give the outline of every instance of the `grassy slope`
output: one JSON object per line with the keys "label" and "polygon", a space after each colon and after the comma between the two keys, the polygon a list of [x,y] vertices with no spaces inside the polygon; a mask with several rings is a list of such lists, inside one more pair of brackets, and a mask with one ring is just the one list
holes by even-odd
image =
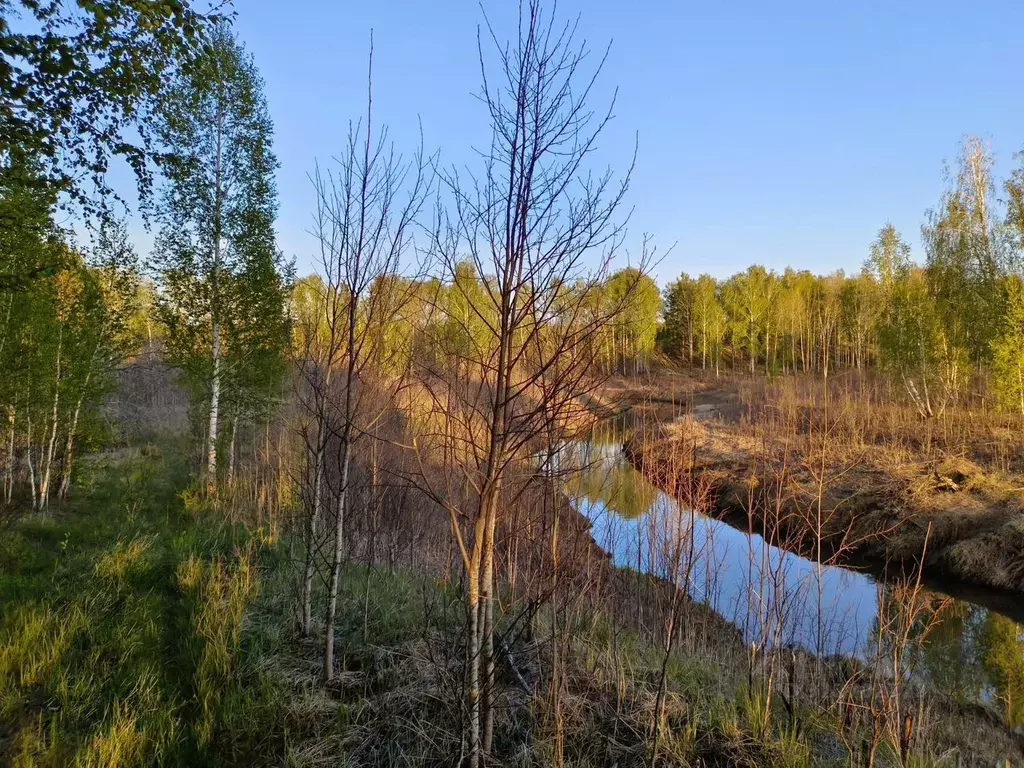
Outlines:
{"label": "grassy slope", "polygon": [[[353,566],[345,573],[338,630],[344,674],[328,691],[319,685],[318,644],[294,639],[283,547],[257,543],[239,531],[215,525],[209,510],[187,509],[187,473],[180,446],[167,445],[94,457],[68,506],[22,519],[0,536],[0,763],[29,766],[254,765],[311,765],[340,761],[368,765],[449,761],[458,751],[458,713],[451,708],[460,684],[457,650],[463,622],[458,594],[427,579]],[[607,699],[618,683],[593,679],[595,699],[572,706],[577,722],[566,748],[586,765],[607,756],[601,729],[615,714]],[[513,692],[499,747],[522,764],[545,764],[549,746],[537,725],[544,712],[530,712],[529,699]],[[602,659],[608,650],[590,620],[580,635],[584,655]],[[628,694],[637,706],[635,727],[642,729],[652,697],[650,681]],[[636,648],[628,664],[653,674],[660,663],[658,655]],[[624,754],[640,759],[644,740],[628,736]],[[701,685],[700,721],[712,713],[706,685]],[[672,674],[693,683],[695,670],[683,662]],[[685,741],[698,740],[687,727]],[[629,648],[626,636],[615,641]]]}
{"label": "grassy slope", "polygon": [[[367,580],[367,570],[354,565],[344,573],[338,632],[343,664],[358,671],[343,675],[344,686],[327,692],[319,684],[318,645],[294,639],[285,548],[217,523],[222,516],[191,502],[183,446],[168,444],[93,456],[69,504],[43,515],[28,515],[0,534],[0,763],[26,766],[309,765],[351,754],[368,737],[387,733],[380,709],[359,706],[366,694],[395,688],[393,665],[379,651],[413,642],[422,633],[424,608],[419,582],[396,573]],[[451,727],[449,710],[438,720]],[[445,593],[429,585],[435,598]]]}
{"label": "grassy slope", "polygon": [[[451,765],[459,752],[460,639],[464,628],[458,593],[427,578],[353,565],[343,574],[338,630],[342,675],[328,690],[319,684],[319,642],[295,640],[287,549],[215,523],[222,517],[191,504],[180,445],[95,457],[67,508],[25,518],[0,535],[0,763],[26,766],[265,765]],[[662,655],[630,631],[612,632],[607,615],[577,615],[564,632],[575,660],[568,672],[570,684],[560,713],[552,712],[544,683],[532,667],[529,645],[515,649],[539,695],[531,698],[510,684],[504,692],[496,744],[502,765],[550,766],[555,742],[554,717],[562,720],[567,765],[645,765],[650,745],[646,739]],[[668,666],[670,688],[660,762],[670,765],[818,765],[844,762],[825,713],[799,712],[797,731],[777,705],[773,724],[764,732],[764,702],[746,690],[741,660],[714,643],[676,654]],[[536,635],[548,636],[551,624],[540,615]]]}
{"label": "grassy slope", "polygon": [[0,607],[0,753],[16,764],[66,765],[194,764],[205,760],[213,742],[225,700],[231,696],[229,682],[242,611],[257,584],[250,553],[237,554],[229,531],[212,530],[184,511],[181,494],[187,477],[178,451],[164,456],[152,447],[148,451],[108,454],[94,460],[82,486],[65,508],[20,520],[0,538]]}

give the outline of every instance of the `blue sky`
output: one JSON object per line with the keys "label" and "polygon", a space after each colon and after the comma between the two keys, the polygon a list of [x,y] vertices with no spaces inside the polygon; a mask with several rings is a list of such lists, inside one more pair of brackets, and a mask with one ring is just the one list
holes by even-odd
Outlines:
{"label": "blue sky", "polygon": [[[756,261],[778,270],[788,265],[820,272],[858,269],[879,226],[891,219],[921,257],[918,232],[926,210],[937,203],[943,184],[943,161],[953,159],[963,133],[986,136],[1005,174],[1024,145],[1024,109],[1019,78],[1024,69],[1024,4],[1012,2],[793,2],[693,3],[560,0],[559,16],[580,18],[580,30],[595,51],[613,44],[594,103],[602,106],[618,86],[616,119],[602,140],[600,161],[622,170],[628,165],[635,136],[640,147],[628,202],[635,209],[630,227],[632,245],[647,231],[661,248],[676,245],[655,273],[663,281],[683,271],[725,276]],[[375,37],[374,107],[377,122],[388,122],[397,147],[414,148],[421,120],[428,149],[437,149],[448,165],[473,162],[471,147],[485,144],[487,115],[472,95],[479,87],[476,41],[481,6],[467,0],[343,2],[296,0],[286,3],[237,0],[237,29],[262,72],[275,125],[281,202],[279,244],[307,272],[314,243],[307,233],[313,200],[307,173],[342,147],[348,120],[359,117],[364,107],[369,29]],[[486,3],[498,32],[514,33],[514,3]]]}

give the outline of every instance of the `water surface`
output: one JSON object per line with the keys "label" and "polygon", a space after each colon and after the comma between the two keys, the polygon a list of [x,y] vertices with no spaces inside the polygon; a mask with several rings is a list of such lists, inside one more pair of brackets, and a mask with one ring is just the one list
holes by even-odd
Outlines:
{"label": "water surface", "polygon": [[[730,525],[685,509],[645,479],[625,458],[620,437],[607,433],[566,447],[558,460],[580,468],[567,485],[576,508],[591,520],[593,536],[618,565],[678,582],[697,601],[707,604],[739,627],[748,642],[773,646],[797,646],[821,655],[841,655],[872,659],[880,644],[879,605],[888,605],[889,587],[864,573],[819,564]],[[930,591],[924,599],[927,608],[920,621],[921,651],[911,659],[914,673],[962,700],[985,701],[999,707],[1012,725],[1024,725],[1024,627],[1005,616],[969,601]]]}

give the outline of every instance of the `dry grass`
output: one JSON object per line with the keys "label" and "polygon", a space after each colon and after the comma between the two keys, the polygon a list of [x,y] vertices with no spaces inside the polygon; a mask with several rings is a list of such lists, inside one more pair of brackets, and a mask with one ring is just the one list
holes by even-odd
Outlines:
{"label": "dry grass", "polygon": [[887,400],[883,385],[851,378],[835,381],[827,388],[819,379],[789,378],[775,382],[746,378],[734,384],[740,408],[675,420],[660,437],[632,446],[633,456],[664,487],[679,462],[673,453],[693,448],[695,472],[715,482],[719,514],[745,520],[749,511],[763,519],[769,509],[776,518],[767,522],[787,528],[787,539],[811,545],[819,533],[829,539],[829,548],[853,562],[881,567],[909,563],[923,552],[925,535],[931,539],[927,563],[930,574],[985,586],[1024,591],[1024,439],[1020,418],[989,410],[948,410],[936,420],[921,420],[913,409]]}

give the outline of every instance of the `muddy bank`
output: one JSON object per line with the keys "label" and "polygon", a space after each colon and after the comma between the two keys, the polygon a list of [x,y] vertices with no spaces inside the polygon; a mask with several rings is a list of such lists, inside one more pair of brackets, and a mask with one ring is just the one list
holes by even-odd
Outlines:
{"label": "muddy bank", "polygon": [[[818,656],[798,645],[788,644],[768,647],[753,655],[744,640],[742,616],[727,620],[718,605],[702,602],[698,596],[680,606],[678,658],[711,674],[708,684],[734,698],[750,687],[778,673],[788,696],[777,703],[781,712],[794,701],[801,712],[813,712],[815,721],[824,724],[823,730],[812,739],[813,765],[841,751],[840,728],[831,718],[840,716],[848,699],[866,707],[877,696],[871,663],[858,656]],[[652,686],[657,684],[657,662],[664,637],[674,587],[668,581],[633,569],[647,566],[627,566],[630,556],[623,558],[613,541],[604,536],[600,522],[607,514],[616,514],[614,505],[586,518],[596,520],[594,529],[580,532],[589,552],[599,548],[598,541],[615,553],[614,561],[586,569],[602,583],[594,590],[602,615],[614,615],[619,626],[631,626],[639,630],[644,650],[634,663],[638,674]],[[1003,721],[997,708],[959,700],[951,691],[926,684],[925,675],[907,691],[909,710],[933,713],[919,736],[932,746],[960,755],[964,765],[987,765],[1010,755],[1015,760],[1024,757],[1024,744]],[[626,472],[638,477],[613,444]],[[590,504],[601,504],[600,498],[591,487]],[[605,478],[614,486],[617,482],[609,472]],[[581,584],[578,594],[588,594]]]}
{"label": "muddy bank", "polygon": [[692,407],[691,415],[673,421],[656,436],[633,437],[626,445],[626,456],[653,484],[686,504],[695,505],[745,531],[757,532],[781,548],[881,575],[915,571],[923,558],[923,576],[936,589],[992,608],[1018,620],[1024,619],[1024,526],[1024,488],[1013,489],[1014,477],[995,479],[972,462],[957,459],[905,461],[896,467],[884,451],[866,450],[854,456],[847,444],[840,459],[802,451],[797,440],[772,439],[746,422],[723,420],[717,401],[729,401],[720,394]]}

